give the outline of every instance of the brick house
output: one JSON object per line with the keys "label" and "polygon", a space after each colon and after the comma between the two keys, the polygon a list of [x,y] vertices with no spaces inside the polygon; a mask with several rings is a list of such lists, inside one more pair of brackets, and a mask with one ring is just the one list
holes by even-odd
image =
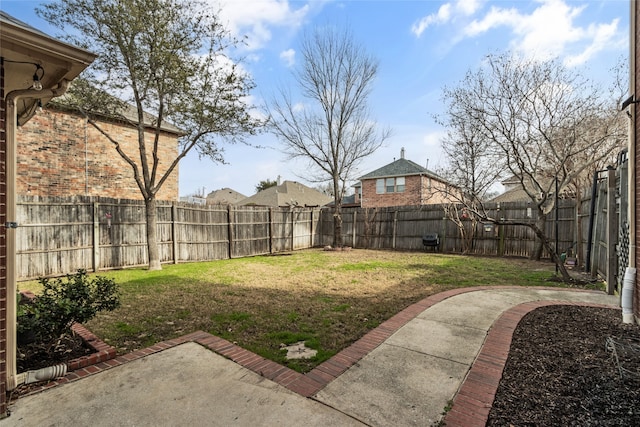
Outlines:
{"label": "brick house", "polygon": [[96,58],[93,54],[55,39],[0,11],[0,419],[7,415],[6,391],[15,388],[17,382],[16,361],[16,277],[15,273],[16,223],[16,149],[22,144],[16,128],[29,122],[40,103],[45,105],[53,98],[64,94],[70,81],[77,77]]}
{"label": "brick house", "polygon": [[356,201],[362,207],[417,206],[421,205],[446,203],[450,201],[448,195],[455,188],[443,178],[416,163],[405,158],[405,151],[402,147],[400,159],[394,161],[359,178],[360,183],[355,185]]}
{"label": "brick house", "polygon": [[[96,129],[79,113],[54,100],[18,129],[17,137],[22,143],[18,145],[17,193],[23,195],[46,196],[66,196],[85,195],[140,200],[142,196],[133,176],[131,167],[115,150],[111,142]],[[120,143],[124,152],[134,159],[139,158],[137,129],[128,123],[105,119],[98,120],[99,126]],[[164,172],[162,159],[174,160],[178,154],[178,138],[181,134],[180,130],[169,124],[165,124],[161,135],[158,153],[160,161],[159,174]],[[178,169],[176,168],[158,193],[158,200],[178,201]],[[153,131],[148,131],[147,136],[150,145],[153,140]],[[133,110],[124,114],[136,121]]]}

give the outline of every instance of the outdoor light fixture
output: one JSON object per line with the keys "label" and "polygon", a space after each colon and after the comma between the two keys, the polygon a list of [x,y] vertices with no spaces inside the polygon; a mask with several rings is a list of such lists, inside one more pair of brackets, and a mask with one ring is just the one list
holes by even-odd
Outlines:
{"label": "outdoor light fixture", "polygon": [[[43,89],[43,86],[41,80],[44,76],[44,70],[39,64],[35,64],[37,68],[36,69],[33,76],[33,83],[32,88],[39,91]],[[39,71],[41,71],[41,73],[39,76]]]}

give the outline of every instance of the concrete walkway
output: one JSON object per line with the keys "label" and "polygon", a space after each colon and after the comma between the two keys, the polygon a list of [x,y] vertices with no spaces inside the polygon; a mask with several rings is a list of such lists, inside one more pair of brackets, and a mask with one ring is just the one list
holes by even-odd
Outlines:
{"label": "concrete walkway", "polygon": [[[488,287],[454,290],[431,296],[409,307],[306,375],[299,374],[209,334],[199,332],[73,372],[48,390],[18,399],[10,405],[11,416],[0,422],[0,426],[176,426],[180,425],[239,426],[303,425],[308,426],[429,426],[438,422],[445,407],[455,398],[453,407],[447,416],[447,425],[484,425],[502,370],[499,359],[506,359],[510,337],[501,330],[511,331],[526,312],[550,303],[618,306],[618,297],[592,292],[543,288],[511,288]],[[485,342],[489,330],[500,339],[498,345]],[[485,369],[483,343],[490,355],[491,369]],[[487,376],[478,380],[477,370]]]}

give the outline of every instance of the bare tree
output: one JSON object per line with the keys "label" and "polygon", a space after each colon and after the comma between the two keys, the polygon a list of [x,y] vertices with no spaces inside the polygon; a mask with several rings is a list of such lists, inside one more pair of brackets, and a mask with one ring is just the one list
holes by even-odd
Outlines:
{"label": "bare tree", "polygon": [[563,193],[574,179],[584,173],[591,165],[609,156],[626,136],[625,129],[621,128],[617,110],[618,100],[601,94],[601,89],[577,73],[571,72],[557,60],[541,61],[529,60],[503,54],[488,56],[484,67],[469,72],[457,87],[445,88],[443,92],[448,114],[455,117],[464,117],[502,157],[507,171],[518,180],[537,212],[535,222],[504,220],[490,217],[486,211],[469,206],[482,220],[502,224],[523,225],[529,227],[538,239],[534,257],[539,258],[543,248],[548,251],[565,280],[571,279],[545,231],[546,218],[555,206],[556,186],[559,194]]}
{"label": "bare tree", "polygon": [[374,152],[390,134],[388,130],[378,132],[375,123],[370,119],[367,103],[378,67],[377,61],[360,46],[354,42],[349,32],[323,26],[304,38],[301,48],[302,64],[294,76],[304,100],[300,102],[295,101],[290,91],[283,89],[269,107],[271,131],[284,143],[284,151],[292,158],[306,158],[317,175],[311,179],[320,182],[331,181],[334,200],[334,229],[333,246],[342,246],[342,225],[341,206],[346,187],[360,161]]}
{"label": "bare tree", "polygon": [[457,226],[463,245],[462,251],[467,254],[472,248],[474,238],[480,219],[476,212],[489,193],[491,188],[502,174],[505,167],[503,159],[497,152],[491,141],[485,137],[475,122],[468,121],[465,116],[456,115],[456,111],[450,111],[450,114],[442,117],[436,116],[436,121],[447,129],[447,133],[440,143],[447,160],[447,167],[442,173],[457,191],[448,191],[447,198],[450,202],[445,205],[445,215]]}
{"label": "bare tree", "polygon": [[[261,123],[250,115],[246,98],[253,86],[251,79],[228,56],[229,50],[237,44],[204,3],[179,0],[60,0],[44,4],[37,12],[52,24],[66,30],[68,41],[100,54],[84,77],[89,84],[75,91],[74,101],[92,125],[110,141],[118,154],[130,166],[145,203],[149,270],[161,269],[156,230],[156,195],[183,157],[192,150],[215,161],[223,161],[221,141],[232,143],[240,141],[244,135],[254,133]],[[137,152],[128,152],[118,137],[103,130],[93,116],[95,112],[129,123],[137,129]],[[162,158],[163,129],[169,122],[184,131],[175,157]],[[127,103],[104,102],[106,94],[117,96]],[[125,111],[133,105],[133,118]]]}

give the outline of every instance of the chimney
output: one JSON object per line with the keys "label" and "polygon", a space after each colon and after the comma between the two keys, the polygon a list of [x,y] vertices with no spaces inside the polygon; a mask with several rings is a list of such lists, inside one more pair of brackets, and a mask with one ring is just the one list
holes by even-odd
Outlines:
{"label": "chimney", "polygon": [[281,185],[281,177],[279,174],[277,177],[277,184],[278,186]]}
{"label": "chimney", "polygon": [[405,158],[405,151],[404,147],[402,147],[400,153],[400,158],[403,159]]}

